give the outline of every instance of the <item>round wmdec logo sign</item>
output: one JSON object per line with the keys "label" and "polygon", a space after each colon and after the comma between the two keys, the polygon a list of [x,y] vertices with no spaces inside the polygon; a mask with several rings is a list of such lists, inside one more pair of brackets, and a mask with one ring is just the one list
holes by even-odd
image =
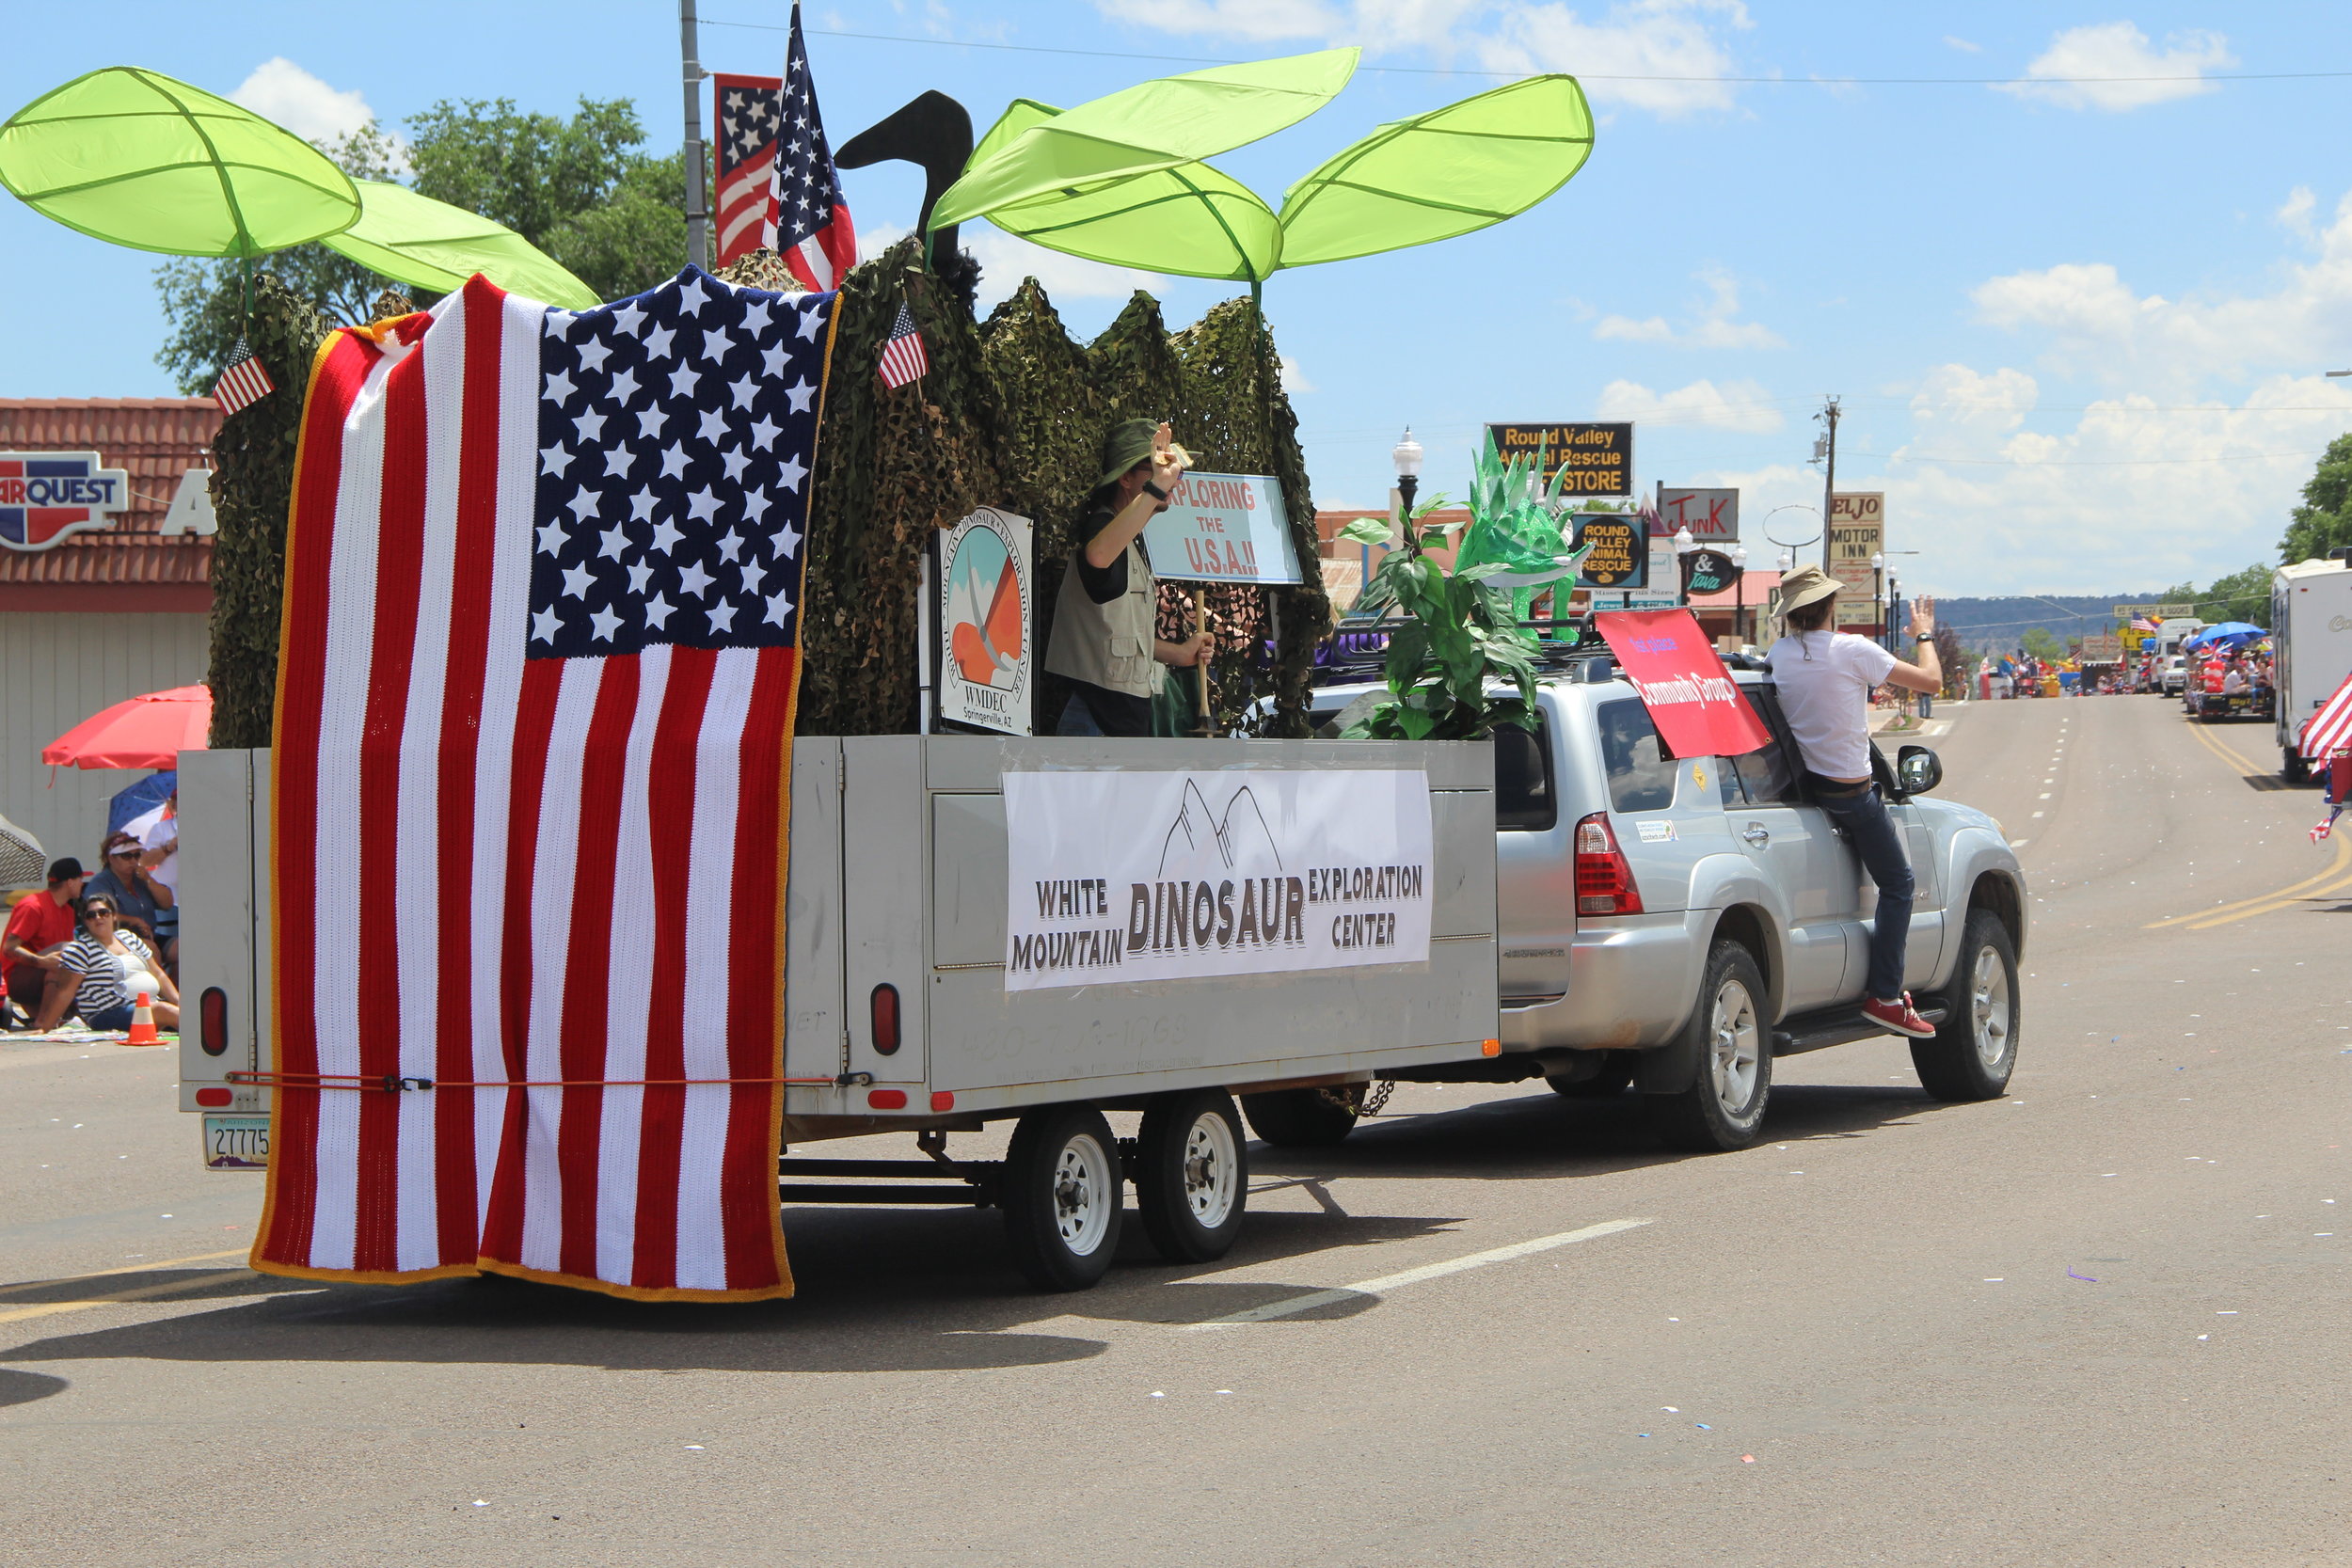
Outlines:
{"label": "round wmdec logo sign", "polygon": [[940,547],[939,713],[945,721],[1012,735],[1031,734],[1033,687],[1030,640],[1033,608],[1030,522],[1026,518],[984,506],[961,520],[943,537]]}

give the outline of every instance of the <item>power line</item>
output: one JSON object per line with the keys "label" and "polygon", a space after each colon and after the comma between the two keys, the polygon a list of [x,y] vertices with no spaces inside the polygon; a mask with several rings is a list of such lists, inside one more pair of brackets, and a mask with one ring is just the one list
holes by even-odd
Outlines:
{"label": "power line", "polygon": [[[1574,72],[1580,80],[1731,85],[1828,87],[1883,85],[2048,86],[2340,79],[2352,77],[2352,71],[2169,74],[2146,76],[2026,77],[1820,77],[1600,73]],[[805,27],[804,34],[867,41],[1128,60],[1137,58],[1133,51],[1104,51],[946,39],[934,39]],[[1536,72],[1469,69],[1359,65],[1359,71],[1449,76],[1461,75],[1518,79]],[[1207,65],[1254,64],[1258,60],[1231,57],[1153,55],[1153,61]],[[789,25],[702,18],[702,25],[788,33]]]}
{"label": "power line", "polygon": [[2074,467],[2174,466],[2267,460],[2321,455],[2317,451],[2294,451],[2169,459],[2051,460],[1968,458],[1930,454],[1892,454],[1883,460],[1888,463],[1929,463],[1975,466],[1999,466],[2020,467]]}

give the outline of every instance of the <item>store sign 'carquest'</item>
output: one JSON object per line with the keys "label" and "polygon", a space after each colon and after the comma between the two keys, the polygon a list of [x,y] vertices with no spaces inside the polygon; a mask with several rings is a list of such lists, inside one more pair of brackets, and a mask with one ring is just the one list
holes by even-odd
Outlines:
{"label": "store sign 'carquest'", "polygon": [[1008,833],[1009,906],[1006,990],[1015,990],[1426,962],[1433,910],[1431,803],[1425,771],[1346,768],[1319,771],[1023,771],[1001,775]]}
{"label": "store sign 'carquest'", "polygon": [[103,467],[98,452],[0,452],[0,545],[20,551],[47,550],[75,532],[108,528],[130,502],[127,470]]}
{"label": "store sign 'carquest'", "polygon": [[942,720],[1010,735],[1032,734],[1033,680],[1029,630],[1032,624],[1031,524],[1026,518],[983,506],[943,535],[939,547],[941,583],[939,709]]}
{"label": "store sign 'carquest'", "polygon": [[1567,471],[1559,492],[1565,498],[1630,498],[1633,481],[1633,423],[1625,422],[1497,423],[1487,425],[1498,455],[1505,459],[1539,460],[1539,472],[1547,486],[1563,468]]}

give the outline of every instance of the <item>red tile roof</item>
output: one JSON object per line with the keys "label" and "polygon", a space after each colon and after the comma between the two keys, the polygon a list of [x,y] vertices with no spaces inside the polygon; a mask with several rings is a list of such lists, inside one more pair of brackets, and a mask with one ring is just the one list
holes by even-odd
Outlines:
{"label": "red tile roof", "polygon": [[[0,399],[0,451],[93,451],[129,473],[133,505],[107,530],[75,534],[46,551],[27,552],[0,548],[0,588],[175,586],[208,594],[212,539],[197,535],[161,536],[158,531],[183,471],[207,465],[209,449],[222,420],[210,399],[114,399],[40,400]],[[12,608],[24,606],[24,594],[7,594]]]}

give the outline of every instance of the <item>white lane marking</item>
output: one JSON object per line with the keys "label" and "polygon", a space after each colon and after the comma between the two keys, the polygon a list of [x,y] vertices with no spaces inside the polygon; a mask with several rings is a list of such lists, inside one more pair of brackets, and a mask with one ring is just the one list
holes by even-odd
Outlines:
{"label": "white lane marking", "polygon": [[2040,818],[2044,816],[2045,813],[2042,811],[2036,811],[2030,815],[2035,818]]}
{"label": "white lane marking", "polygon": [[2042,800],[2048,800],[2052,798],[2051,792],[2043,792],[2038,798]]}
{"label": "white lane marking", "polygon": [[1257,1323],[1307,1311],[1359,1296],[1370,1295],[1465,1271],[1521,1258],[1568,1244],[1640,1227],[1653,1222],[1648,1219],[1621,1219],[1515,1243],[1337,1288],[1318,1291],[1257,1307],[1207,1322],[1175,1325],[1186,1329],[1215,1328]]}

